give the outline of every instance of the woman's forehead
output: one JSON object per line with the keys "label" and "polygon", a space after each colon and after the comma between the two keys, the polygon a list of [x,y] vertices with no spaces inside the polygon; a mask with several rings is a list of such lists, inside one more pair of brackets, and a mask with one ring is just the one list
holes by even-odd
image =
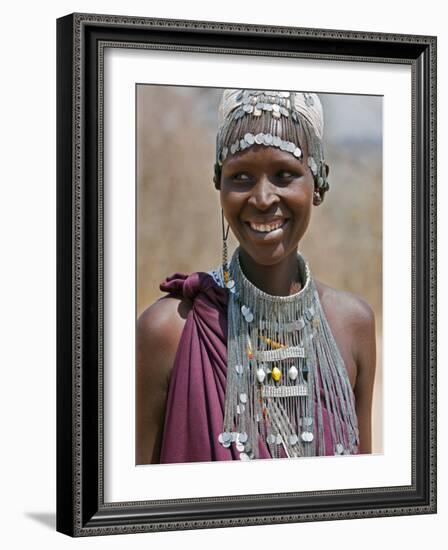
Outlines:
{"label": "woman's forehead", "polygon": [[303,166],[303,161],[295,157],[290,153],[277,148],[254,144],[254,145],[243,151],[240,151],[230,156],[223,162],[223,170],[230,170],[237,167],[254,166],[262,168],[269,166],[273,168],[277,168],[281,166],[287,166],[291,168]]}

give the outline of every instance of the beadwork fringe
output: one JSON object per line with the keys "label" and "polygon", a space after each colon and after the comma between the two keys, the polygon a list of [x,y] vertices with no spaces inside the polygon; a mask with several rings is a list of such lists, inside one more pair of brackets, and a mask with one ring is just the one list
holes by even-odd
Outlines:
{"label": "beadwork fringe", "polygon": [[[298,264],[303,287],[298,293],[291,296],[271,296],[256,288],[243,274],[236,249],[229,267],[229,279],[224,284],[229,290],[228,321],[228,363],[223,430],[218,439],[225,447],[236,446],[242,460],[259,457],[259,437],[265,443],[272,457],[279,457],[281,446],[287,457],[313,456],[328,454],[352,454],[358,452],[359,438],[354,396],[343,361],[321,306],[316,288],[308,266],[299,253]],[[324,435],[324,408],[334,448],[327,450]]]}

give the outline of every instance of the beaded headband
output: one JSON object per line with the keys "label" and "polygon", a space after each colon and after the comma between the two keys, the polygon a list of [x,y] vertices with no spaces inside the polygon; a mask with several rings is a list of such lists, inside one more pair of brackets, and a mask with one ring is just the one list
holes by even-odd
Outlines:
{"label": "beaded headband", "polygon": [[274,147],[292,154],[299,160],[303,160],[303,148],[300,141],[303,137],[306,141],[308,155],[307,162],[313,175],[315,184],[322,196],[328,190],[327,171],[322,147],[323,129],[323,111],[319,97],[313,93],[280,91],[239,90],[224,90],[219,109],[219,125],[216,146],[216,154],[215,175],[219,174],[223,162],[230,156],[255,144]]}

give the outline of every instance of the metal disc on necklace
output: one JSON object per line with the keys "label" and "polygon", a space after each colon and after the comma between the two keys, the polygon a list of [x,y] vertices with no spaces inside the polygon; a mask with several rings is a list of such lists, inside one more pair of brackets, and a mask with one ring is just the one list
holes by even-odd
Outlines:
{"label": "metal disc on necklace", "polygon": [[292,446],[293,445],[297,444],[299,438],[298,438],[297,434],[293,434],[289,436],[289,442]]}
{"label": "metal disc on necklace", "polygon": [[232,441],[232,437],[230,433],[228,432],[222,432],[224,433],[220,433],[218,437],[218,441],[224,446],[222,447],[229,448],[230,446]]}
{"label": "metal disc on necklace", "polygon": [[235,371],[236,371],[238,375],[242,375],[243,373],[243,366],[241,364],[237,364],[236,366],[235,364]]}
{"label": "metal disc on necklace", "polygon": [[244,413],[245,409],[245,406],[243,404],[239,404],[238,406],[237,404],[236,411],[237,409],[237,414],[241,414]]}
{"label": "metal disc on necklace", "polygon": [[301,437],[304,442],[312,442],[314,438],[313,432],[305,431],[303,433],[302,431]]}
{"label": "metal disc on necklace", "polygon": [[230,443],[232,439],[232,436],[230,432],[224,432],[220,434],[219,433],[218,439],[221,443],[225,444],[226,443]]}
{"label": "metal disc on necklace", "polygon": [[232,289],[235,285],[235,281],[231,279],[227,282],[227,285],[226,285],[228,289]]}
{"label": "metal disc on necklace", "polygon": [[283,438],[282,438],[281,434],[278,434],[276,437],[276,444],[279,445],[283,442]]}
{"label": "metal disc on necklace", "polygon": [[312,320],[314,313],[311,308],[307,310],[304,315],[306,320],[309,322]]}
{"label": "metal disc on necklace", "polygon": [[244,452],[241,452],[240,455],[240,460],[246,461],[250,460],[250,458],[248,454]]}
{"label": "metal disc on necklace", "polygon": [[242,443],[246,443],[248,439],[248,434],[245,432],[241,432],[238,437],[238,440]]}
{"label": "metal disc on necklace", "polygon": [[239,442],[236,443],[236,448],[239,452],[243,452],[245,449],[245,447],[243,443]]}
{"label": "metal disc on necklace", "polygon": [[337,454],[342,454],[344,451],[344,446],[340,443],[339,442],[336,446],[336,450]]}
{"label": "metal disc on necklace", "polygon": [[276,436],[273,434],[269,434],[267,437],[267,442],[270,444],[274,444],[276,441]]}
{"label": "metal disc on necklace", "polygon": [[240,402],[244,404],[247,402],[247,394],[245,393],[241,393],[239,396]]}
{"label": "metal disc on necklace", "polygon": [[250,308],[248,306],[244,305],[241,306],[241,311],[243,315],[244,316],[245,316],[250,312]]}
{"label": "metal disc on necklace", "polygon": [[252,313],[250,312],[245,316],[245,320],[249,323],[251,323],[253,321],[254,317]]}

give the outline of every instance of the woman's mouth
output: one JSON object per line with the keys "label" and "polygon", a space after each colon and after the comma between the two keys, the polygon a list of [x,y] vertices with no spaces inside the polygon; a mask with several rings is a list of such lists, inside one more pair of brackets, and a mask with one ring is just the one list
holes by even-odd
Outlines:
{"label": "woman's mouth", "polygon": [[288,222],[289,219],[283,218],[269,221],[262,222],[258,221],[247,221],[246,224],[248,227],[253,238],[260,242],[269,242],[283,237],[284,229]]}
{"label": "woman's mouth", "polygon": [[277,230],[282,228],[285,224],[287,220],[283,218],[282,220],[278,220],[267,223],[259,223],[251,221],[247,222],[251,229],[259,233],[270,233]]}

